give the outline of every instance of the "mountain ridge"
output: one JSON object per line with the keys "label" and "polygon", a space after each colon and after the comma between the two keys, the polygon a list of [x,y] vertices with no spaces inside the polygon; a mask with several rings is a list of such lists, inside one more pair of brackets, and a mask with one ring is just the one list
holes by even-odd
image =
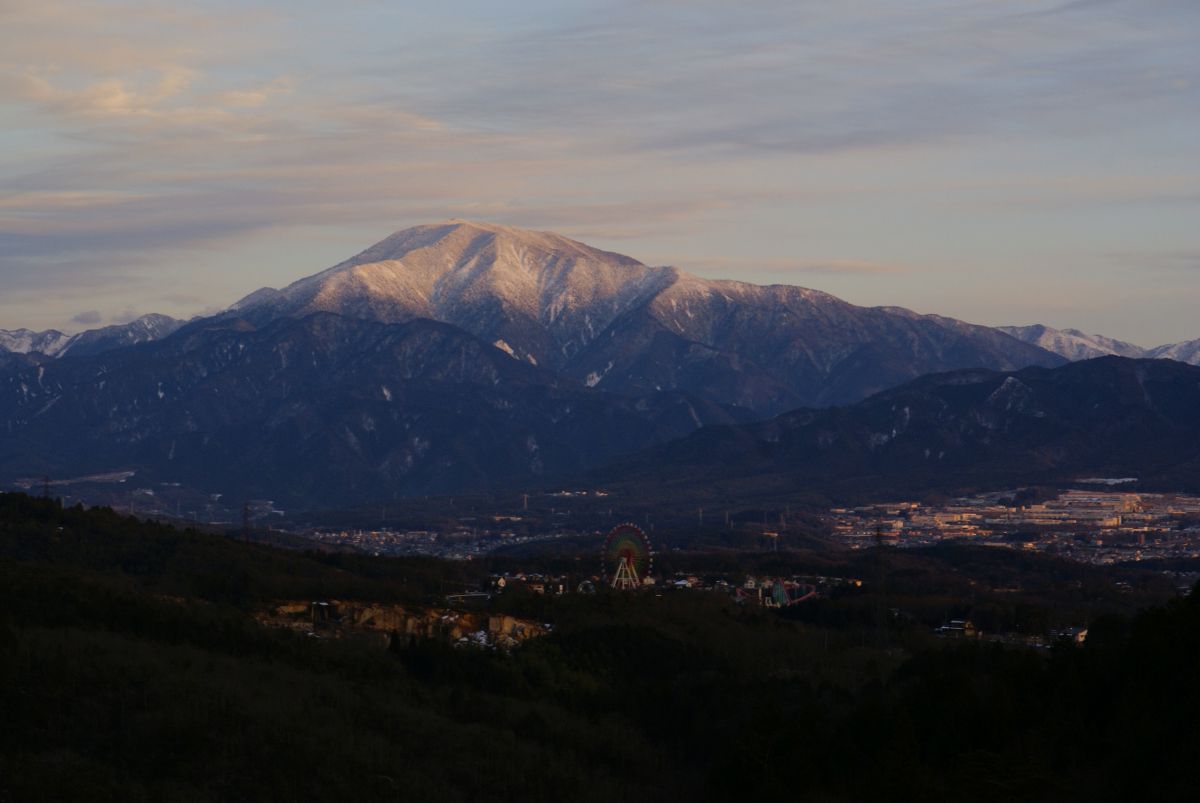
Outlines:
{"label": "mountain ridge", "polygon": [[50,357],[87,356],[163,338],[182,327],[186,322],[153,312],[139,317],[125,324],[117,324],[68,335],[55,329],[36,332],[28,329],[0,330],[0,351],[24,354],[36,353]]}
{"label": "mountain ridge", "polygon": [[1145,358],[1150,359],[1165,358],[1200,366],[1200,339],[1168,344],[1147,348],[1101,335],[1088,334],[1076,329],[1057,329],[1040,324],[1026,326],[1003,326],[994,327],[1023,341],[1040,347],[1073,361],[1112,355],[1133,358]]}
{"label": "mountain ridge", "polygon": [[473,222],[451,221],[400,230],[348,260],[277,290],[264,288],[240,300],[226,313],[258,322],[322,311],[390,323],[424,317],[455,324],[522,360],[552,368],[580,381],[621,394],[675,389],[769,414],[799,405],[844,403],[930,371],[969,367],[1017,367],[1028,364],[1058,365],[1062,358],[986,327],[889,308],[860,308],[821,291],[787,285],[764,285],[698,278],[677,267],[650,267],[632,258],[591,247],[555,234]]}
{"label": "mountain ridge", "polygon": [[160,341],[83,358],[59,360],[24,356],[0,375],[0,472],[10,478],[136,471],[141,483],[181,482],[188,487],[297,504],[334,506],[410,495],[507,486],[578,471],[652,443],[673,439],[705,424],[748,420],[745,414],[681,394],[663,393],[634,399],[589,389],[542,368],[518,361],[451,324],[424,319],[387,325],[317,312],[300,320],[281,318],[259,327],[241,319],[195,323]]}
{"label": "mountain ridge", "polygon": [[1034,366],[1010,372],[973,370],[928,375],[846,407],[795,410],[758,423],[705,428],[682,439],[635,455],[594,476],[593,481],[638,488],[638,492],[672,494],[691,486],[726,493],[753,488],[758,494],[800,488],[852,499],[869,487],[875,492],[922,493],[933,489],[956,490],[975,485],[995,487],[1034,482],[1061,482],[1088,476],[1130,477],[1177,490],[1196,490],[1200,465],[1200,368],[1171,360],[1108,356],[1051,368]]}

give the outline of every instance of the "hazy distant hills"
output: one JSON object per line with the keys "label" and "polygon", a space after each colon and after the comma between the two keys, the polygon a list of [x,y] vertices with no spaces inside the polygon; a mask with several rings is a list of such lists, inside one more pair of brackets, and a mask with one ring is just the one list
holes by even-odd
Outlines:
{"label": "hazy distant hills", "polygon": [[[134,470],[140,483],[179,482],[208,492],[277,499],[289,505],[338,506],[396,496],[543,483],[580,473],[710,426],[741,424],[789,409],[852,403],[925,374],[960,369],[1011,370],[1062,365],[1079,354],[1051,353],[1039,339],[898,308],[862,308],[810,289],[700,279],[674,267],[653,267],[549,233],[457,221],[402,230],[346,262],[282,288],[259,290],[218,315],[184,323],[160,315],[72,336],[24,331],[0,334],[0,480]],[[686,451],[713,438],[734,437],[723,466],[768,473],[777,469],[755,463],[760,447],[753,428],[705,432],[677,447]],[[821,459],[857,471],[853,437]],[[929,462],[930,471],[957,463]]]}
{"label": "hazy distant hills", "polygon": [[1074,329],[1055,329],[1042,325],[1017,327],[1007,326],[996,328],[1016,338],[1074,361],[1112,355],[1134,358],[1160,358],[1176,360],[1194,365],[1200,365],[1200,340],[1196,340],[1147,348],[1099,335],[1089,335]]}
{"label": "hazy distant hills", "polygon": [[805,489],[851,497],[868,490],[913,492],[978,484],[991,486],[1095,477],[1132,478],[1179,488],[1200,488],[1200,368],[1173,361],[1105,357],[1049,369],[1033,367],[1014,372],[966,371],[927,376],[845,408],[796,410],[763,422],[731,427],[713,427],[631,458],[603,475],[603,479],[648,493],[681,493],[691,487],[708,489],[709,494],[797,492]]}

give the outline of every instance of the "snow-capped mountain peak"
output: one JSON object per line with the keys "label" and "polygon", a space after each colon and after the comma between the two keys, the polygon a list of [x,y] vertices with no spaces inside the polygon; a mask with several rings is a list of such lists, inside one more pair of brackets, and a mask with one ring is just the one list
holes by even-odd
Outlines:
{"label": "snow-capped mountain peak", "polygon": [[54,329],[39,332],[23,329],[8,331],[0,330],[0,351],[29,354],[38,353],[49,357],[84,356],[159,339],[177,330],[185,322],[160,314],[147,314],[127,323],[85,331],[71,336]]}
{"label": "snow-capped mountain peak", "polygon": [[1002,326],[997,329],[1025,342],[1033,344],[1073,361],[1113,355],[1135,358],[1148,356],[1146,349],[1136,345],[1100,335],[1090,335],[1075,329],[1056,329],[1039,324],[1027,326]]}
{"label": "snow-capped mountain peak", "polygon": [[1002,331],[1024,342],[1035,345],[1073,361],[1083,360],[1112,355],[1134,358],[1170,359],[1200,366],[1200,339],[1145,348],[1130,343],[1099,335],[1088,335],[1076,329],[1056,329],[1042,325],[996,327]]}
{"label": "snow-capped mountain peak", "polygon": [[1150,350],[1147,354],[1148,357],[1171,359],[1195,365],[1200,365],[1200,339],[1160,346]]}
{"label": "snow-capped mountain peak", "polygon": [[562,236],[487,223],[450,221],[401,230],[348,260],[277,291],[261,290],[237,303],[233,309],[251,317],[299,316],[321,311],[391,323],[425,317],[452,323],[493,341],[502,340],[510,345],[516,358],[542,362],[573,353],[625,311],[668,285],[677,275],[673,269],[648,267],[634,259],[591,247]]}
{"label": "snow-capped mountain peak", "polygon": [[1030,364],[1058,364],[1060,358],[984,327],[908,311],[860,308],[822,292],[799,287],[704,279],[672,266],[656,267],[558,235],[488,223],[454,220],[400,230],[346,261],[278,290],[259,290],[228,311],[254,325],[323,312],[392,324],[425,317],[458,326],[516,359],[549,368],[586,385],[614,391],[638,393],[680,388],[719,401],[768,412],[802,404],[840,403],[929,371],[978,366],[1018,367]]}
{"label": "snow-capped mountain peak", "polygon": [[33,331],[25,328],[13,330],[0,330],[0,350],[20,354],[39,353],[49,356],[56,356],[66,347],[70,345],[71,337],[57,330],[48,330],[40,332]]}

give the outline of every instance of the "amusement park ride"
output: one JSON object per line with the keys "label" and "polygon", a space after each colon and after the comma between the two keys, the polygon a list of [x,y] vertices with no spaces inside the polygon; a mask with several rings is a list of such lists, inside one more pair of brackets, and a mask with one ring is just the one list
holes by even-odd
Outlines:
{"label": "amusement park ride", "polygon": [[604,575],[611,588],[618,590],[629,590],[641,587],[650,575],[653,564],[653,554],[649,539],[641,529],[632,523],[624,523],[616,526],[608,534],[605,540],[602,558]]}

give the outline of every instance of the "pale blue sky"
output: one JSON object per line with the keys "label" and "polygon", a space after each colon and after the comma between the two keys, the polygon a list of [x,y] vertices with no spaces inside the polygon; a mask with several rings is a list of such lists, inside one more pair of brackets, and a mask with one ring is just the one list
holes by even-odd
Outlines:
{"label": "pale blue sky", "polygon": [[183,316],[224,306],[251,290],[311,274],[408,225],[451,217],[477,218],[560,232],[655,264],[674,263],[703,275],[814,286],[860,304],[896,304],[989,324],[1040,322],[1107,334],[1147,345],[1200,337],[1200,5],[1194,0],[811,0],[451,3],[182,2],[64,3],[0,0],[0,327],[81,328],[72,318],[114,320],[152,310]]}

